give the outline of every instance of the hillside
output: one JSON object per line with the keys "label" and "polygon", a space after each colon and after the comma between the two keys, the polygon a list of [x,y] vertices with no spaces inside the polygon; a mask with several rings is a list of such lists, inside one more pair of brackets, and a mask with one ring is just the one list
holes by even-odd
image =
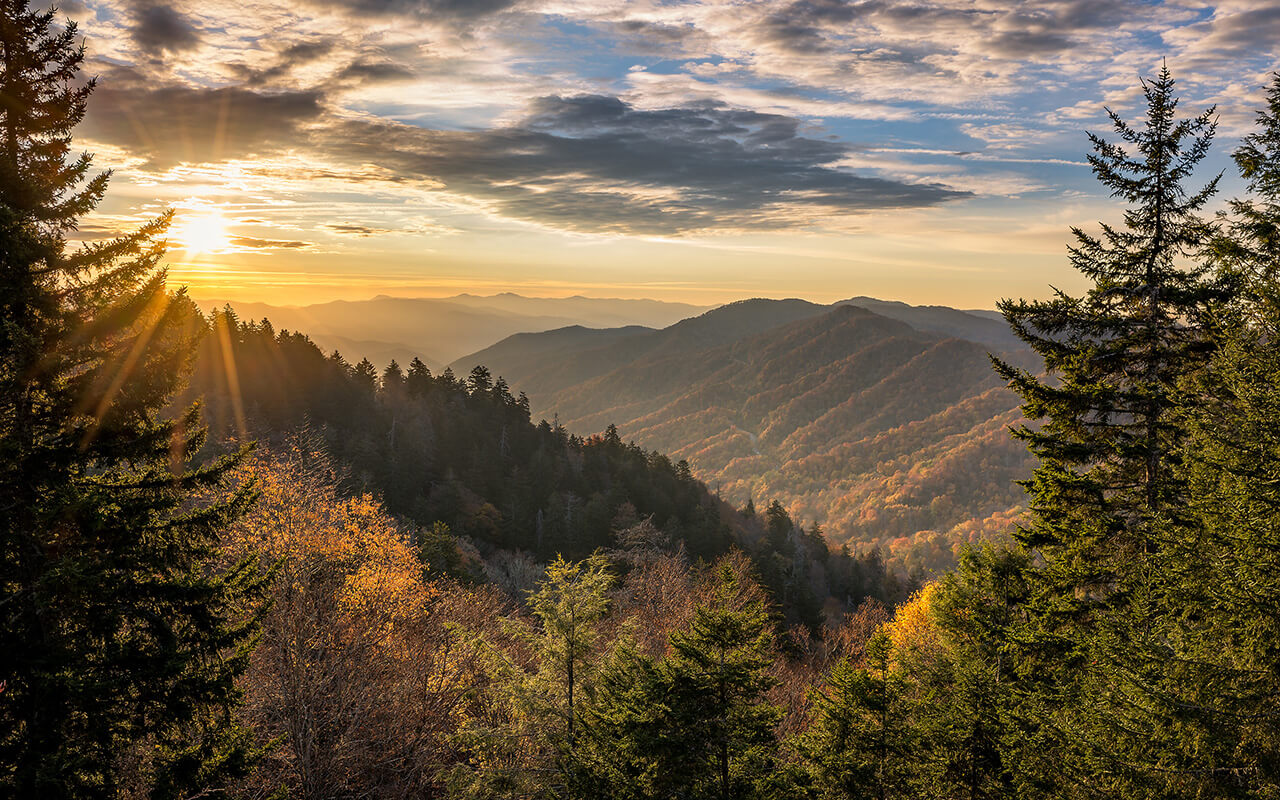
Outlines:
{"label": "hillside", "polygon": [[[833,542],[881,546],[901,565],[936,569],[950,565],[956,543],[1002,531],[1024,501],[1014,481],[1030,472],[1025,449],[1010,440],[1006,428],[1020,418],[1017,400],[992,371],[986,354],[1006,339],[993,320],[955,310],[873,302],[897,320],[859,306],[859,299],[826,307],[802,301],[753,300],[728,305],[660,331],[558,331],[509,339],[455,364],[483,363],[529,394],[535,415],[557,416],[571,430],[597,430],[613,422],[624,437],[688,460],[696,474],[733,503],[779,497],[798,517],[819,522]],[[961,330],[985,342],[954,337]]]}
{"label": "hillside", "polygon": [[569,386],[610,373],[622,365],[669,357],[675,358],[766,331],[781,324],[822,315],[829,307],[796,299],[780,300],[752,299],[731,303],[681,321],[661,330],[633,329],[618,331],[580,329],[514,336],[457,360],[451,365],[456,373],[465,373],[478,363],[489,367],[532,396],[544,398],[559,392]]}

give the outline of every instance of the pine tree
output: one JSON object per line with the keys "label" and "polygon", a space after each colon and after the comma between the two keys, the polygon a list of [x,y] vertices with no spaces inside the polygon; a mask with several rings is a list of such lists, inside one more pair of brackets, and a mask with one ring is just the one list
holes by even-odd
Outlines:
{"label": "pine tree", "polygon": [[245,772],[257,751],[231,715],[238,695],[233,680],[243,671],[257,620],[249,602],[261,592],[261,578],[249,562],[218,572],[209,562],[219,533],[252,500],[249,486],[220,501],[201,503],[196,495],[218,484],[235,457],[200,466],[190,462],[203,436],[196,407],[175,415],[165,412],[195,351],[195,309],[184,295],[169,296],[160,260],[167,214],[120,238],[69,250],[66,238],[106,192],[107,175],[89,177],[90,155],[70,156],[71,131],[83,116],[94,82],[77,83],[84,54],[72,23],[59,27],[52,12],[33,11],[25,0],[2,0],[0,9],[0,447],[0,794],[15,797],[109,797],[129,786],[146,786],[153,797],[190,797]]}
{"label": "pine tree", "polygon": [[787,557],[793,555],[795,549],[792,539],[794,524],[789,514],[778,500],[773,500],[766,510],[765,515],[766,537],[770,549],[777,553]]}
{"label": "pine tree", "polygon": [[583,686],[590,683],[592,670],[591,657],[597,638],[596,626],[609,609],[608,591],[614,582],[605,556],[597,554],[581,562],[571,563],[559,557],[548,566],[546,579],[529,598],[529,607],[543,627],[533,644],[541,663],[537,696],[551,701],[551,716],[562,717],[553,739],[563,748],[566,760],[572,764],[581,708]]}
{"label": "pine tree", "polygon": [[1196,566],[1182,562],[1195,532],[1181,457],[1187,430],[1183,408],[1197,401],[1185,392],[1218,348],[1215,313],[1232,299],[1232,285],[1205,266],[1183,263],[1202,254],[1214,228],[1198,215],[1216,189],[1217,177],[1193,194],[1183,187],[1208,150],[1215,127],[1211,110],[1191,119],[1177,119],[1173,78],[1166,68],[1143,86],[1147,105],[1145,124],[1137,129],[1109,111],[1122,145],[1091,134],[1093,172],[1113,194],[1127,202],[1123,229],[1105,225],[1100,239],[1074,228],[1077,243],[1070,251],[1072,265],[1094,283],[1082,298],[1058,292],[1051,302],[1004,301],[999,305],[1014,331],[1045,359],[1046,380],[997,360],[996,369],[1024,399],[1023,412],[1044,424],[1014,431],[1040,460],[1031,480],[1024,484],[1031,494],[1031,523],[1017,533],[1039,564],[1028,576],[1027,625],[1015,635],[1027,702],[1019,704],[1019,728],[1036,746],[1036,764],[1025,763],[1029,783],[1049,793],[1100,792],[1117,796],[1155,796],[1171,786],[1159,776],[1181,757],[1170,737],[1180,715],[1177,687],[1195,667],[1177,645],[1179,570]]}
{"label": "pine tree", "polygon": [[1219,240],[1221,258],[1236,270],[1244,273],[1248,297],[1256,309],[1265,310],[1275,306],[1280,300],[1276,297],[1277,283],[1280,279],[1280,74],[1276,74],[1266,94],[1267,107],[1259,112],[1257,120],[1258,130],[1245,137],[1233,158],[1251,196],[1231,202],[1232,222],[1228,235]]}
{"label": "pine tree", "polygon": [[380,387],[383,393],[391,397],[398,397],[405,391],[405,374],[397,362],[393,358],[383,371],[380,383]]}
{"label": "pine tree", "polygon": [[932,615],[943,638],[943,657],[918,676],[930,701],[920,705],[918,715],[924,743],[925,780],[932,796],[963,798],[1011,798],[1034,794],[1034,787],[1016,788],[1013,765],[1035,756],[1036,743],[1009,725],[1010,711],[1018,692],[1010,639],[1026,598],[1026,574],[1031,564],[1021,548],[996,548],[988,545],[962,553],[956,571],[943,578],[933,596]]}
{"label": "pine tree", "polygon": [[577,563],[557,558],[547,568],[546,577],[529,596],[528,607],[540,625],[532,628],[512,622],[511,631],[526,645],[532,658],[530,669],[501,655],[495,647],[492,698],[506,719],[498,726],[472,726],[461,735],[460,742],[478,764],[450,771],[454,791],[468,797],[519,796],[534,797],[593,796],[583,782],[591,746],[582,744],[582,718],[595,692],[597,668],[600,663],[598,626],[609,610],[613,580],[607,559],[597,554]]}
{"label": "pine tree", "polygon": [[744,562],[727,557],[713,568],[713,583],[708,600],[697,607],[689,626],[670,635],[671,654],[657,663],[624,642],[600,672],[597,697],[584,716],[583,750],[576,785],[593,796],[616,798],[687,798],[691,800],[741,800],[768,796],[768,782],[776,761],[774,728],[781,713],[765,701],[765,692],[775,684],[769,670],[774,659],[771,627],[760,590],[741,574]]}
{"label": "pine tree", "polygon": [[583,736],[576,760],[576,769],[569,775],[571,796],[608,798],[612,800],[648,800],[668,796],[663,793],[665,776],[656,757],[666,747],[670,729],[663,699],[666,684],[654,660],[639,652],[633,643],[624,639],[616,645],[599,671],[596,696],[583,714]]}
{"label": "pine tree", "polygon": [[378,386],[378,373],[376,367],[365,357],[352,368],[352,376],[364,396],[373,396]]}
{"label": "pine tree", "polygon": [[1191,434],[1184,449],[1193,507],[1205,530],[1194,542],[1197,581],[1183,596],[1188,609],[1178,620],[1188,629],[1182,639],[1200,666],[1193,685],[1179,694],[1185,708],[1183,730],[1196,735],[1197,768],[1186,782],[1216,796],[1263,796],[1280,784],[1280,738],[1269,721],[1280,716],[1280,657],[1274,644],[1280,639],[1280,625],[1274,612],[1280,599],[1280,453],[1280,283],[1280,78],[1277,74],[1267,92],[1267,106],[1258,115],[1257,128],[1233,155],[1251,196],[1232,201],[1227,233],[1216,242],[1219,264],[1241,282],[1241,300],[1224,319],[1224,343],[1197,387],[1202,401],[1189,411]]}
{"label": "pine tree", "polygon": [[487,394],[492,387],[492,377],[488,368],[481,365],[477,365],[471,370],[465,383],[470,393],[474,396],[483,396]]}
{"label": "pine tree", "polygon": [[416,357],[411,362],[406,378],[407,387],[410,394],[416,397],[420,397],[426,394],[430,387],[433,380],[430,370],[420,358]]}
{"label": "pine tree", "polygon": [[879,629],[867,641],[861,665],[843,658],[827,676],[825,688],[813,694],[814,718],[799,744],[818,797],[822,800],[885,800],[914,797],[911,785],[912,768],[922,757],[915,747],[915,735],[908,718],[909,710],[904,677],[891,667],[892,644],[885,630]]}
{"label": "pine tree", "polygon": [[730,561],[722,561],[714,570],[714,587],[710,600],[697,608],[688,628],[671,635],[671,655],[661,666],[667,690],[666,703],[671,710],[669,737],[659,756],[659,772],[677,785],[685,785],[690,797],[725,800],[739,800],[756,796],[757,782],[768,775],[776,745],[773,730],[781,714],[764,700],[764,693],[776,683],[768,672],[773,660],[773,635],[763,596],[743,595],[742,579]]}
{"label": "pine tree", "polygon": [[1015,430],[1040,460],[1033,477],[1026,485],[1033,498],[1033,523],[1019,534],[1026,545],[1039,550],[1069,585],[1083,589],[1083,602],[1116,592],[1124,563],[1154,549],[1150,523],[1185,502],[1185,490],[1175,475],[1177,435],[1174,418],[1178,382],[1204,364],[1214,345],[1205,323],[1213,306],[1227,299],[1226,288],[1212,279],[1205,267],[1183,266],[1182,259],[1199,251],[1212,228],[1197,214],[1216,190],[1217,177],[1192,195],[1182,186],[1208,151],[1215,127],[1211,109],[1192,119],[1175,119],[1174,81],[1165,67],[1153,81],[1143,83],[1148,108],[1144,128],[1134,129],[1114,112],[1108,111],[1123,146],[1090,134],[1094,152],[1088,156],[1096,177],[1115,195],[1128,203],[1123,230],[1104,224],[1101,239],[1073,227],[1077,244],[1070,249],[1071,264],[1094,284],[1080,299],[1058,291],[1051,301],[1003,301],[999,306],[1015,333],[1043,357],[1050,381],[995,358],[996,369],[1023,399],[1026,416],[1044,424]]}

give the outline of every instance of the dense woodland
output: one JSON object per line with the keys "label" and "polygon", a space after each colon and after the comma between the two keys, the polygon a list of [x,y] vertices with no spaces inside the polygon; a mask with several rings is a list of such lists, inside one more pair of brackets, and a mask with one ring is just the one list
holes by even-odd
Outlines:
{"label": "dense woodland", "polygon": [[1085,295],[1001,304],[1012,329],[1043,358],[1045,373],[996,359],[995,372],[1023,398],[1026,421],[1014,433],[1033,453],[1028,518],[1005,545],[967,549],[957,569],[899,602],[878,564],[827,552],[819,531],[798,531],[780,503],[745,515],[718,502],[680,466],[607,433],[583,439],[528,418],[528,405],[482,369],[464,379],[326,357],[304,337],[220,314],[208,321],[163,280],[165,216],[120,239],[69,249],[67,236],[107,189],[68,148],[93,83],[79,83],[75,29],[19,2],[0,5],[4,65],[0,168],[0,792],[13,797],[589,798],[1272,798],[1280,794],[1280,578],[1280,104],[1280,75],[1236,161],[1250,192],[1217,218],[1204,213],[1217,181],[1194,188],[1191,174],[1212,143],[1213,113],[1180,117],[1168,71],[1143,84],[1148,115],[1136,124],[1114,117],[1116,141],[1094,136],[1091,162],[1098,179],[1127,206],[1123,226],[1076,232],[1071,261],[1093,283]]}

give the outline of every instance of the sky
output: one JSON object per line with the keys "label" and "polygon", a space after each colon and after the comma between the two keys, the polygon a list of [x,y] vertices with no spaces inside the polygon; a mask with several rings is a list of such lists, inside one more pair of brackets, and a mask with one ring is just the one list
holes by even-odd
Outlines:
{"label": "sky", "polygon": [[86,38],[86,72],[99,80],[76,141],[114,174],[107,199],[81,227],[82,238],[106,237],[173,207],[169,278],[198,297],[300,304],[339,299],[511,291],[541,296],[645,297],[708,304],[755,296],[834,300],[859,295],[968,308],[991,308],[1000,297],[1042,297],[1051,285],[1075,291],[1084,285],[1066,264],[1071,227],[1119,220],[1122,210],[1089,173],[1087,131],[1108,134],[1107,107],[1132,120],[1142,113],[1141,79],[1168,63],[1187,115],[1217,105],[1219,138],[1198,179],[1227,170],[1219,203],[1242,189],[1231,173],[1230,151],[1249,130],[1280,52],[1280,3],[1107,0],[918,0],[308,0],[290,3],[256,0],[65,0],[57,5]]}

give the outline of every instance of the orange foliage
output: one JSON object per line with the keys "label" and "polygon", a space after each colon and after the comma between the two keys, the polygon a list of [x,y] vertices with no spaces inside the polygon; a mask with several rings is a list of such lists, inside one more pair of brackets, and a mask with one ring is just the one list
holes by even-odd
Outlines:
{"label": "orange foliage", "polygon": [[446,592],[423,581],[422,568],[404,531],[369,494],[346,498],[337,489],[333,468],[324,457],[296,444],[280,453],[260,456],[242,470],[242,479],[256,479],[262,497],[223,541],[229,561],[255,554],[276,568],[262,639],[243,682],[247,722],[264,738],[282,738],[245,790],[252,795],[283,785],[297,797],[359,796],[376,798],[429,795],[434,790],[437,770],[452,758],[448,740],[462,718],[465,697],[476,682],[475,644],[454,631],[477,616],[496,618],[495,603],[487,593],[450,586]]}

